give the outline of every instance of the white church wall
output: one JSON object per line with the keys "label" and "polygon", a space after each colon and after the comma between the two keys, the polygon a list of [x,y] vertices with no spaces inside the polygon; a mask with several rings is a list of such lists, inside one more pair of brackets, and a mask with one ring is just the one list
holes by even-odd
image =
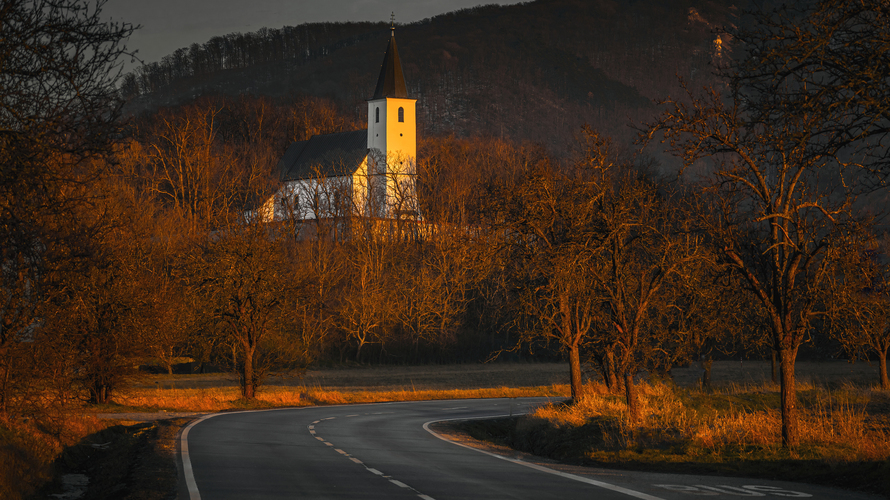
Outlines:
{"label": "white church wall", "polygon": [[261,210],[262,220],[269,221],[296,220],[306,220],[344,216],[352,212],[352,176],[341,176],[315,179],[306,179],[286,182],[278,192],[264,204]]}

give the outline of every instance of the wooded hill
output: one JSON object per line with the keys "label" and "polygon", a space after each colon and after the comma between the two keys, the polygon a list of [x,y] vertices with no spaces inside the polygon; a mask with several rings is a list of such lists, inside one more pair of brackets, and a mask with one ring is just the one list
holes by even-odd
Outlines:
{"label": "wooded hill", "polygon": [[[726,0],[636,1],[541,0],[510,6],[478,6],[395,27],[410,94],[418,99],[418,126],[420,135],[492,136],[540,142],[559,152],[567,149],[585,122],[621,140],[633,136],[626,123],[646,119],[654,112],[653,99],[679,94],[678,75],[695,87],[714,83],[712,65],[728,58],[731,44],[713,30],[730,23],[738,8]],[[131,112],[178,104],[204,94],[244,94],[269,95],[305,94],[331,98],[347,113],[363,121],[390,32],[389,23],[317,23],[217,36],[202,44],[193,44],[127,75],[122,85]]]}

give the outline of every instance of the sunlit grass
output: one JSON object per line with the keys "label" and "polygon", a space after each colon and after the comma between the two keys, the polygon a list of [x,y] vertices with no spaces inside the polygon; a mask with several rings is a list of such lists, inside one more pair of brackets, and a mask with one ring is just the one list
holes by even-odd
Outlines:
{"label": "sunlit grass", "polygon": [[318,405],[456,399],[515,397],[566,397],[570,391],[567,385],[554,384],[549,386],[527,387],[510,387],[436,390],[432,389],[417,390],[413,389],[391,390],[339,390],[316,387],[295,386],[291,387],[273,386],[263,387],[258,394],[255,402],[240,401],[240,392],[237,386],[230,386],[206,388],[155,388],[131,389],[116,396],[115,400],[118,404],[131,409],[201,412],[213,412],[250,406],[263,407],[288,407]]}
{"label": "sunlit grass", "polygon": [[[588,397],[573,405],[548,405],[536,411],[530,418],[543,420],[555,427],[581,427],[596,421],[601,432],[604,446],[589,453],[624,449],[660,449],[673,453],[679,449],[687,456],[738,456],[741,450],[778,450],[781,446],[781,414],[773,403],[778,401],[777,388],[772,384],[738,386],[730,385],[710,394],[703,394],[674,388],[664,384],[641,383],[638,387],[643,418],[635,424],[628,420],[623,397],[608,395],[600,384],[588,384]],[[796,451],[797,455],[844,461],[887,460],[890,456],[890,437],[886,423],[869,416],[865,409],[874,394],[872,389],[851,386],[838,390],[821,389],[811,384],[801,384],[798,395],[800,445]]]}

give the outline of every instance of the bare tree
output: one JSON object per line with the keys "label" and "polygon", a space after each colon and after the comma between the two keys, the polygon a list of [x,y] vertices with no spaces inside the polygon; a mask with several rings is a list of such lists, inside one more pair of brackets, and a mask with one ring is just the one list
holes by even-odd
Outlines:
{"label": "bare tree", "polygon": [[200,243],[192,264],[197,284],[196,291],[203,298],[198,306],[205,308],[206,328],[205,335],[211,335],[220,360],[239,374],[242,398],[254,399],[258,388],[271,369],[301,362],[308,351],[304,345],[292,336],[296,329],[284,305],[303,293],[306,277],[293,275],[284,242],[276,237],[261,223],[230,225],[226,231],[215,234],[206,242]]}
{"label": "bare tree", "polygon": [[834,293],[829,297],[832,320],[831,331],[853,360],[860,357],[867,359],[872,352],[878,356],[879,380],[882,389],[890,389],[887,367],[887,354],[890,347],[890,235],[884,234],[882,238],[873,237],[861,242],[851,242],[846,249],[841,270],[834,277]]}
{"label": "bare tree", "polygon": [[562,175],[549,158],[536,155],[521,159],[518,168],[525,176],[517,181],[490,186],[490,206],[487,210],[490,225],[495,233],[501,235],[500,250],[505,254],[504,262],[508,263],[509,286],[514,289],[526,311],[519,316],[531,319],[531,324],[525,328],[524,340],[532,342],[538,340],[555,341],[561,351],[569,356],[572,398],[577,401],[584,397],[581,374],[580,349],[585,335],[591,330],[593,302],[584,283],[578,277],[583,275],[586,253],[577,254],[579,240],[583,243],[583,228],[590,220],[574,212],[588,206],[583,193],[578,193],[570,179]]}
{"label": "bare tree", "polygon": [[696,273],[702,245],[682,214],[687,213],[678,200],[671,199],[668,191],[627,160],[616,160],[609,141],[588,128],[585,132],[585,154],[576,167],[594,193],[589,202],[596,229],[585,236],[584,245],[590,255],[586,262],[589,287],[595,295],[599,318],[597,331],[594,335],[610,364],[613,355],[615,371],[622,377],[630,418],[636,420],[640,415],[633,377],[656,357],[656,353],[670,347],[670,339],[658,326],[655,318],[673,313],[678,296],[671,292]]}
{"label": "bare tree", "polygon": [[890,126],[886,112],[890,91],[886,74],[890,52],[887,42],[890,12],[884,2],[868,0],[859,2],[820,1],[752,14],[751,28],[732,32],[742,53],[738,63],[725,71],[729,84],[726,97],[712,90],[699,95],[689,92],[688,101],[665,100],[666,110],[650,132],[663,131],[673,152],[682,157],[687,167],[709,158],[704,173],[723,201],[721,225],[714,228],[728,261],[745,278],[748,290],[760,301],[781,368],[782,433],[784,446],[796,446],[798,439],[793,362],[815,316],[821,313],[820,298],[838,246],[854,221],[856,197],[885,182],[889,173],[887,149],[882,142]]}
{"label": "bare tree", "polygon": [[393,318],[388,314],[389,305],[393,299],[390,247],[384,239],[368,232],[364,237],[355,239],[344,248],[347,267],[347,276],[343,290],[340,313],[341,327],[355,344],[355,361],[361,361],[363,352],[368,345],[375,344],[382,346],[387,340]]}

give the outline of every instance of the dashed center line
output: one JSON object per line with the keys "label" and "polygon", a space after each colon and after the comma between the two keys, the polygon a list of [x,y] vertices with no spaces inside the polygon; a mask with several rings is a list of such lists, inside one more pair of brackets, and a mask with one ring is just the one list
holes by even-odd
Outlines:
{"label": "dashed center line", "polygon": [[[398,480],[386,475],[382,472],[374,468],[369,467],[360,460],[350,455],[345,451],[338,448],[333,448],[336,452],[348,458],[355,463],[364,466],[368,472],[384,478],[396,486],[414,491],[420,499],[425,500],[436,500],[428,495],[422,494],[414,488]],[[337,417],[331,417],[318,420],[308,426],[309,433],[315,437],[315,439],[330,447],[334,447],[333,443],[327,441],[320,436],[316,435],[315,424],[325,420],[332,420]],[[346,417],[356,417],[360,415],[349,415]],[[374,413],[377,414],[384,414],[382,413]]]}

